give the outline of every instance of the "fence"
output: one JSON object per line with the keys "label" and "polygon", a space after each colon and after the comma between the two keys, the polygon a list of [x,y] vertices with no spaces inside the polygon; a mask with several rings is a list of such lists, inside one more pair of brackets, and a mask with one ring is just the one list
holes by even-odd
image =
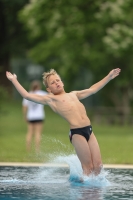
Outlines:
{"label": "fence", "polygon": [[128,112],[124,112],[127,110],[122,107],[93,107],[89,108],[87,113],[89,114],[87,115],[91,117],[91,121],[93,121],[95,123],[99,124],[103,123],[110,124],[129,125],[133,125],[133,108],[131,107],[127,108]]}

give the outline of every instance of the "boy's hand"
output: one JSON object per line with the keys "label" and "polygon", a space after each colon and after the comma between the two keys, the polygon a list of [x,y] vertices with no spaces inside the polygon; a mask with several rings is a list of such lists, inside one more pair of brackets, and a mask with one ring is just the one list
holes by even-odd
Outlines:
{"label": "boy's hand", "polygon": [[17,79],[17,78],[16,74],[11,74],[10,72],[6,71],[6,75],[9,80],[12,81],[14,80],[12,79]]}
{"label": "boy's hand", "polygon": [[111,71],[110,72],[108,75],[111,81],[112,78],[113,79],[118,76],[121,71],[121,69],[117,68]]}

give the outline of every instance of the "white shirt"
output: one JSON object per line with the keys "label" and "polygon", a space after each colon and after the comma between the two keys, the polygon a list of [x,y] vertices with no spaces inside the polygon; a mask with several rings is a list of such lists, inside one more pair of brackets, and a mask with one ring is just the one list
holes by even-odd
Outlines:
{"label": "white shirt", "polygon": [[[33,102],[23,98],[22,105],[27,107],[27,113],[26,117],[27,115],[27,120],[43,120],[45,118],[45,114],[44,105],[37,103]],[[46,92],[41,90],[35,90],[37,91],[32,92],[34,91],[30,92],[31,93],[42,95],[46,95],[48,93]]]}

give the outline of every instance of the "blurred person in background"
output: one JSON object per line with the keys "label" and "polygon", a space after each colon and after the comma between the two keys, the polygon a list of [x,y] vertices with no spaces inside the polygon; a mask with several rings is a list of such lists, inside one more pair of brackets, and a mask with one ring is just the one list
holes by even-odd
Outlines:
{"label": "blurred person in background", "polygon": [[[22,105],[23,113],[25,121],[26,119],[27,125],[26,143],[27,152],[31,150],[31,144],[34,136],[35,144],[35,148],[36,152],[39,152],[40,150],[40,145],[42,130],[45,118],[45,114],[44,105],[33,102],[23,98]],[[32,83],[31,81],[30,89],[29,93],[31,93],[39,95],[45,95],[48,93],[46,92],[41,90],[41,85],[40,81],[36,80],[35,79]]]}

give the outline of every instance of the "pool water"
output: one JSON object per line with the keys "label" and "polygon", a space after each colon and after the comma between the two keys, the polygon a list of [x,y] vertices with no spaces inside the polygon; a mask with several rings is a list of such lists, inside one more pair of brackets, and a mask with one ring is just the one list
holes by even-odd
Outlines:
{"label": "pool water", "polygon": [[[133,200],[133,169],[104,169],[101,174],[97,177],[93,175],[89,177],[83,177],[85,182],[80,182],[78,178],[80,178],[81,174],[80,167],[76,167],[79,165],[77,158],[70,157],[65,158],[70,167],[0,167],[0,200],[8,200],[12,199],[21,200],[119,200]],[[56,162],[60,160],[62,158],[57,158]]]}

